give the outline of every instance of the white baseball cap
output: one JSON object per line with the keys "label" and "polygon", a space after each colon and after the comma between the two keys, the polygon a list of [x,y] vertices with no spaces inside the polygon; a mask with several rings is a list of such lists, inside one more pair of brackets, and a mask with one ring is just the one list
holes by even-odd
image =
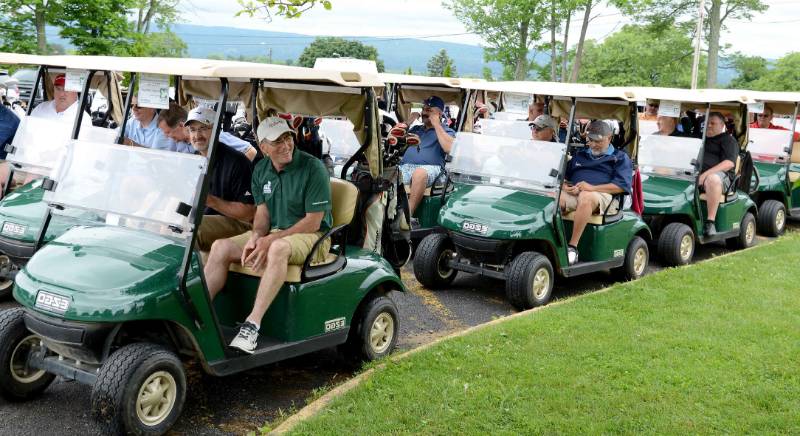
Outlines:
{"label": "white baseball cap", "polygon": [[184,126],[188,126],[191,122],[196,121],[209,126],[213,126],[216,116],[216,112],[212,109],[208,107],[202,106],[198,106],[190,111],[185,122],[184,121]]}
{"label": "white baseball cap", "polygon": [[259,141],[263,140],[274,141],[278,139],[283,134],[287,132],[294,132],[289,126],[286,120],[278,117],[268,117],[260,122],[257,129],[257,134]]}

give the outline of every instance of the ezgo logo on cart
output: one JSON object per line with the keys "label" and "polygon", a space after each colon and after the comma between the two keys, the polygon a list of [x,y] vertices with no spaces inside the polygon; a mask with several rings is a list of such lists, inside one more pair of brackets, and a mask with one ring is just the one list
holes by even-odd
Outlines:
{"label": "ezgo logo on cart", "polygon": [[36,298],[35,307],[61,314],[65,313],[69,307],[70,301],[68,298],[60,296],[43,291],[39,291]]}
{"label": "ezgo logo on cart", "polygon": [[488,226],[486,225],[475,223],[465,221],[462,225],[462,231],[467,232],[476,233],[484,235],[488,232]]}

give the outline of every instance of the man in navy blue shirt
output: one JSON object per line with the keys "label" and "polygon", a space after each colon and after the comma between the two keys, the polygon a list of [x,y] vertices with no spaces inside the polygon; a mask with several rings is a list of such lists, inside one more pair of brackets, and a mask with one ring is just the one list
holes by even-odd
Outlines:
{"label": "man in navy blue shirt", "polygon": [[609,124],[601,120],[595,120],[587,128],[588,145],[576,153],[569,162],[559,202],[563,213],[574,212],[573,229],[568,248],[568,260],[570,265],[577,263],[579,258],[577,247],[581,236],[592,214],[604,213],[607,209],[614,214],[618,210],[619,204],[612,204],[613,194],[630,193],[633,173],[632,164],[626,153],[610,145],[612,130]]}
{"label": "man in navy blue shirt", "polygon": [[403,183],[410,186],[409,211],[412,216],[423,198],[425,189],[433,184],[440,174],[445,163],[445,155],[450,152],[454,140],[455,132],[442,122],[442,115],[445,105],[443,100],[436,96],[432,96],[425,100],[422,115],[423,124],[411,128],[408,132],[420,136],[420,145],[407,148],[399,167],[403,178]]}

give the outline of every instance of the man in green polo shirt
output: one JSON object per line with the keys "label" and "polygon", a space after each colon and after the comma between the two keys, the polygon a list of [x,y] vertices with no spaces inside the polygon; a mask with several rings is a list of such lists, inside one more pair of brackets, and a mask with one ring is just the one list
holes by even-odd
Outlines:
{"label": "man in green polo shirt", "polygon": [[[254,169],[252,180],[252,191],[256,206],[253,230],[232,238],[220,239],[213,243],[204,271],[208,289],[212,300],[224,286],[231,263],[238,262],[262,273],[254,306],[230,346],[251,354],[256,349],[261,320],[286,279],[288,264],[302,265],[317,241],[332,226],[330,180],[326,169],[320,160],[296,148],[292,131],[285,120],[271,116],[260,123],[257,130],[260,151],[266,156]],[[328,238],[314,254],[316,260],[323,260],[331,245]]]}

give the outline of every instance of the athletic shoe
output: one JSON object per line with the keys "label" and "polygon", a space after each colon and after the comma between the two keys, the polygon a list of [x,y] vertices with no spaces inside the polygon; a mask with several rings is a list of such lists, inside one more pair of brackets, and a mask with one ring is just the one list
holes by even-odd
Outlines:
{"label": "athletic shoe", "polygon": [[714,236],[717,232],[716,230],[714,221],[706,221],[704,225],[704,234],[707,236]]}
{"label": "athletic shoe", "polygon": [[578,261],[579,255],[578,251],[576,247],[570,245],[569,247],[568,245],[568,262],[570,266],[575,265]]}
{"label": "athletic shoe", "polygon": [[246,353],[252,354],[257,347],[258,337],[258,328],[253,323],[246,321],[241,327],[237,335],[231,343],[230,347],[238,349]]}

